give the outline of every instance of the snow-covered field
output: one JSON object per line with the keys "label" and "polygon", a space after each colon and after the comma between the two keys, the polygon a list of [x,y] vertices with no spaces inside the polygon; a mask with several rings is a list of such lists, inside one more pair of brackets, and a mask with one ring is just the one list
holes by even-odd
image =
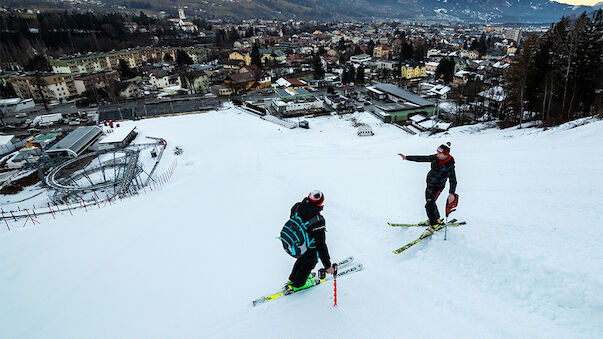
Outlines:
{"label": "snow-covered field", "polygon": [[[185,150],[179,157],[167,151],[162,162],[166,168],[178,157],[178,166],[168,186],[107,208],[76,212],[74,217],[40,217],[41,224],[0,232],[0,338],[311,338],[601,338],[603,334],[603,237],[602,218],[603,122],[597,121],[574,128],[495,130],[482,125],[462,127],[437,137],[411,136],[390,125],[383,125],[365,112],[355,117],[371,125],[376,136],[359,138],[349,118],[325,117],[310,120],[311,130],[289,130],[232,109],[203,114],[132,122],[142,134],[166,138],[170,151],[176,144]],[[338,280],[338,307],[333,307],[333,287],[331,283],[253,308],[250,301],[283,286],[293,263],[276,238],[292,206],[312,189],[324,191],[329,250],[334,261],[352,254],[366,269]],[[403,161],[395,154],[431,154],[444,141],[451,141],[457,167],[459,206],[453,216],[469,224],[449,230],[446,242],[440,233],[397,256],[390,251],[418,237],[423,230],[388,227],[385,221],[416,222],[424,220],[424,179],[430,165]]]}

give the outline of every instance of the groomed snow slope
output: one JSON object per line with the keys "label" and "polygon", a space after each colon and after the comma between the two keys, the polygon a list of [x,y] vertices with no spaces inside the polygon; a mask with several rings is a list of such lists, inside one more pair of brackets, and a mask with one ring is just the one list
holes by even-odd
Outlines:
{"label": "groomed snow slope", "polygon": [[[490,130],[481,125],[454,129],[448,134],[435,137],[411,136],[364,113],[355,117],[372,125],[376,136],[359,138],[350,120],[333,117],[310,119],[311,130],[287,130],[232,108],[205,114],[130,122],[144,135],[165,137],[170,150],[177,144],[184,149],[171,182],[158,191],[119,203],[109,208],[78,211],[74,217],[40,218],[41,224],[0,233],[0,338],[383,338],[600,338],[603,332],[603,239],[602,218],[603,122],[597,121],[575,128]],[[326,195],[327,241],[333,260],[353,254],[366,270],[338,280],[338,307],[333,308],[332,283],[253,308],[250,301],[279,287],[285,282],[293,263],[276,238],[292,204],[317,187]],[[424,220],[424,179],[430,165],[403,161],[395,154],[433,154],[437,145],[450,140],[457,165],[459,207],[453,216],[467,221],[468,225],[448,230],[448,241],[440,233],[397,256],[390,251],[420,236],[421,229],[390,228],[385,221],[414,222]],[[170,151],[162,162],[167,168],[176,156]]]}

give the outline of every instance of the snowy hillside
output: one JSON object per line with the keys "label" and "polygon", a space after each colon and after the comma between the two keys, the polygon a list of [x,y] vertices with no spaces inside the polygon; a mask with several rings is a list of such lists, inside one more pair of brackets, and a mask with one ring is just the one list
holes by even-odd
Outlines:
{"label": "snowy hillside", "polygon": [[[177,158],[179,163],[170,182],[158,190],[101,209],[79,210],[72,216],[38,217],[39,225],[0,230],[0,338],[354,338],[601,338],[603,331],[603,243],[602,218],[603,122],[598,121],[574,128],[495,130],[481,125],[458,128],[438,137],[412,136],[365,113],[355,117],[371,125],[376,136],[359,138],[350,118],[329,117],[310,119],[310,129],[287,129],[231,108],[205,114],[122,123],[136,125],[139,133],[166,138],[170,150],[177,145],[184,149],[183,155],[166,154],[165,169]],[[276,238],[291,206],[314,188],[324,191],[329,250],[334,261],[352,254],[365,270],[337,280],[339,306],[333,307],[333,284],[327,284],[252,308],[251,301],[284,285],[293,263]],[[448,230],[448,240],[439,233],[397,256],[390,251],[416,239],[423,230],[388,227],[386,222],[416,222],[425,220],[424,203],[425,176],[430,165],[404,161],[395,154],[431,154],[444,141],[451,141],[457,167],[459,206],[453,216],[469,224]]]}

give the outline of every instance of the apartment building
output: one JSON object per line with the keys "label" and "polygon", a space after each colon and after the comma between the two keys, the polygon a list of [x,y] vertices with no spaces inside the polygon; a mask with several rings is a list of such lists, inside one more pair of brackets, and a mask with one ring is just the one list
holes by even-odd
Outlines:
{"label": "apartment building", "polygon": [[13,87],[18,96],[23,99],[30,98],[40,102],[43,98],[54,100],[62,100],[70,98],[78,94],[74,82],[74,74],[65,74],[35,73],[31,72],[15,75],[11,75],[10,80]]}
{"label": "apartment building", "polygon": [[74,86],[78,95],[80,95],[86,91],[108,87],[111,83],[120,81],[119,73],[115,70],[108,71],[104,71],[89,73],[80,74],[74,77]]}
{"label": "apartment building", "polygon": [[50,65],[54,73],[88,73],[105,70],[110,68],[106,58],[102,55],[88,55],[86,56],[71,56],[63,58],[49,60]]}

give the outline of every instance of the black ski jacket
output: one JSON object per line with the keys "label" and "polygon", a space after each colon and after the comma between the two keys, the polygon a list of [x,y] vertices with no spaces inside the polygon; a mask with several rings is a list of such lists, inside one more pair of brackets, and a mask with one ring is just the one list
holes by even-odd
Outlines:
{"label": "black ski jacket", "polygon": [[437,159],[436,155],[420,156],[406,156],[406,160],[417,162],[431,162],[431,169],[427,175],[426,182],[428,187],[439,188],[445,187],[446,181],[448,178],[450,181],[450,186],[449,193],[454,194],[457,186],[457,181],[455,171],[455,160],[451,155],[445,160],[441,161]]}
{"label": "black ski jacket", "polygon": [[324,207],[314,205],[306,196],[302,201],[295,204],[291,209],[291,213],[290,217],[293,218],[296,212],[303,222],[311,222],[308,226],[308,235],[316,240],[316,250],[323,265],[326,269],[331,266],[330,258],[326,242],[326,222],[324,218],[320,213]]}

